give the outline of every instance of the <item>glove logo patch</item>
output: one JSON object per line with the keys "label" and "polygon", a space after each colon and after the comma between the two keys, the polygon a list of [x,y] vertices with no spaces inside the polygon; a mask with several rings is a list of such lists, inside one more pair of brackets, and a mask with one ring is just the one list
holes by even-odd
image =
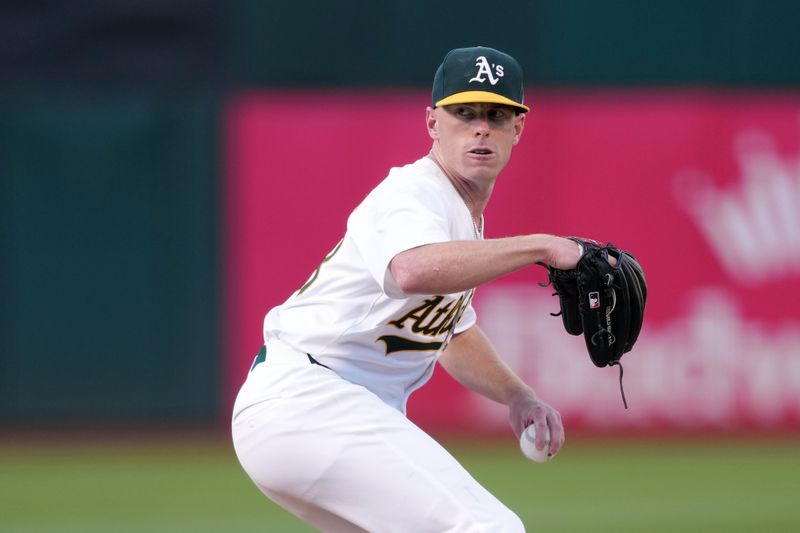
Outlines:
{"label": "glove logo patch", "polygon": [[588,294],[589,304],[589,308],[592,309],[598,309],[600,306],[600,301],[599,292],[594,291],[596,292],[591,292]]}

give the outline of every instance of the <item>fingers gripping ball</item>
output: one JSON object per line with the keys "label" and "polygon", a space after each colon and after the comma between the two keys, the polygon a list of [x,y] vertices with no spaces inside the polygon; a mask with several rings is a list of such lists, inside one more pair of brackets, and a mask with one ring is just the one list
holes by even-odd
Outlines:
{"label": "fingers gripping ball", "polygon": [[537,449],[535,443],[536,432],[534,426],[530,424],[522,433],[520,439],[520,447],[524,456],[530,460],[539,463],[543,463],[549,461],[553,456],[549,454],[550,440],[550,433],[549,428],[546,430],[545,441],[542,449]]}

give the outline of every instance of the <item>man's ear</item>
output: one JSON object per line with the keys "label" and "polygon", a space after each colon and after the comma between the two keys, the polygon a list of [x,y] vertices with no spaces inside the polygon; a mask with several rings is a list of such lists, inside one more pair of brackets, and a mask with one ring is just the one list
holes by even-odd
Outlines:
{"label": "man's ear", "polygon": [[515,132],[513,143],[514,146],[518,144],[524,129],[526,114],[522,113],[516,117],[514,126]]}
{"label": "man's ear", "polygon": [[426,111],[426,125],[428,130],[429,136],[433,139],[438,139],[438,116],[437,118],[438,111],[435,109],[427,106]]}

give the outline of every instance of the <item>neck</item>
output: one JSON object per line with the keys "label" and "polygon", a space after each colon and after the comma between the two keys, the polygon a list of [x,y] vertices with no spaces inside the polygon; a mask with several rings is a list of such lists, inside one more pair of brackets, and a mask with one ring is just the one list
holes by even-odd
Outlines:
{"label": "neck", "polygon": [[465,178],[452,170],[442,159],[435,144],[428,156],[431,159],[437,164],[459,194],[469,210],[476,227],[480,228],[482,215],[492,193],[494,182],[481,183]]}

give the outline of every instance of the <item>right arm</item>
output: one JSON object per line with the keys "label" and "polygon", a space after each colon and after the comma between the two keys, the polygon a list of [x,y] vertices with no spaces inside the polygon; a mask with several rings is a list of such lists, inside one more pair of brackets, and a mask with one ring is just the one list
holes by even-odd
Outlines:
{"label": "right arm", "polygon": [[399,288],[406,294],[447,294],[465,291],[528,266],[538,263],[564,269],[573,268],[580,257],[580,247],[576,242],[557,236],[542,234],[533,234],[505,238],[476,241],[455,241],[423,245],[397,254],[390,263],[389,267],[392,275]]}

